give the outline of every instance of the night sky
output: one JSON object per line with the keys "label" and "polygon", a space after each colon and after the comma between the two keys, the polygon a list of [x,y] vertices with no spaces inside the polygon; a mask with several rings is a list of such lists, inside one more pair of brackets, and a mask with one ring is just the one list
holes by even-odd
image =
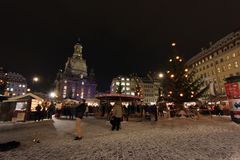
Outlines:
{"label": "night sky", "polygon": [[0,66],[4,67],[7,71],[19,72],[29,79],[36,74],[42,78],[41,85],[42,89],[47,89],[52,85],[57,73],[58,69],[63,68],[67,58],[73,54],[73,47],[79,36],[83,47],[84,57],[86,58],[88,67],[95,70],[96,76],[100,91],[108,90],[112,78],[117,75],[131,73],[145,73],[151,70],[156,71],[160,71],[165,69],[167,59],[171,56],[171,49],[170,45],[173,41],[177,43],[179,53],[187,59],[199,52],[202,47],[208,47],[210,41],[215,41],[239,27],[240,27],[240,0],[136,0],[122,0],[120,1],[108,0],[1,0],[0,5]]}

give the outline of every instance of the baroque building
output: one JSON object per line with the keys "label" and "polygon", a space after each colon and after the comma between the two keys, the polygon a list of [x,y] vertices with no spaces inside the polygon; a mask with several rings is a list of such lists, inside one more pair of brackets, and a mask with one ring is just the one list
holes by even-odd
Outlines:
{"label": "baroque building", "polygon": [[59,70],[57,77],[55,81],[55,91],[59,99],[62,99],[69,98],[77,100],[84,99],[91,99],[95,98],[97,84],[96,86],[95,77],[95,75],[92,70],[89,75],[87,67],[86,62],[83,58],[82,53],[83,46],[79,43],[74,44],[74,52],[72,57],[69,57],[65,65],[65,69],[63,70]]}
{"label": "baroque building", "polygon": [[214,43],[210,43],[210,45],[207,49],[203,49],[196,55],[189,60],[186,64],[190,69],[194,69],[196,72],[196,77],[200,77],[205,79],[206,85],[210,83],[210,88],[208,92],[209,94],[214,95],[221,94],[225,94],[225,86],[224,88],[225,79],[232,76],[236,76],[240,75],[240,29],[228,34],[224,37]]}

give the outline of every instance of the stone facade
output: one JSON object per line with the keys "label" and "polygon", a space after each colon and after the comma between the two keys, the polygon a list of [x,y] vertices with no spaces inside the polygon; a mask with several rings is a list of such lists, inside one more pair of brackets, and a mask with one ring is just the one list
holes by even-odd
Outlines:
{"label": "stone facade", "polygon": [[225,87],[224,89],[225,78],[229,77],[234,76],[240,75],[240,31],[239,29],[227,35],[215,43],[210,43],[210,44],[209,48],[205,49],[201,49],[203,50],[195,56],[190,59],[186,64],[189,68],[194,69],[197,71],[196,77],[201,77],[205,79],[206,83],[206,84],[210,84],[209,94],[215,95],[218,94],[225,94]]}
{"label": "stone facade", "polygon": [[93,71],[88,75],[87,67],[86,62],[83,58],[82,55],[82,46],[78,43],[74,45],[74,51],[73,56],[68,58],[67,62],[66,62],[64,71],[60,70],[57,75],[57,77],[55,83],[56,88],[55,89],[57,95],[59,99],[63,99],[68,98],[79,100],[83,98],[86,99],[90,99],[95,98],[96,90],[96,84]]}

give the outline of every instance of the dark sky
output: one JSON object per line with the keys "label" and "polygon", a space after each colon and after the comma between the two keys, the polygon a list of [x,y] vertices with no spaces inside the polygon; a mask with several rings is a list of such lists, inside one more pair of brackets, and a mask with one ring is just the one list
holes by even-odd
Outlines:
{"label": "dark sky", "polygon": [[145,73],[150,70],[160,71],[164,69],[167,60],[171,55],[170,43],[175,41],[181,54],[187,59],[196,54],[203,47],[207,47],[210,41],[215,41],[240,26],[240,0],[132,0],[120,1],[108,0],[1,0],[0,5],[0,65],[9,71],[22,73],[27,79],[36,74],[42,77],[42,87],[46,88],[50,87],[54,80],[58,69],[63,68],[67,58],[73,54],[73,46],[79,36],[83,46],[84,56],[87,60],[87,65],[95,70],[98,84],[101,91],[109,89],[109,87],[112,77],[119,74],[125,74],[133,72],[140,73]]}

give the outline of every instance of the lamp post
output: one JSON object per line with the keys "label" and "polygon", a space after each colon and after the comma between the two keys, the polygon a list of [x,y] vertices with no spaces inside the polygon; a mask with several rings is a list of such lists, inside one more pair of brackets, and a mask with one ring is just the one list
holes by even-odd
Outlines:
{"label": "lamp post", "polygon": [[35,92],[37,91],[37,86],[36,85],[40,82],[40,78],[38,76],[34,76],[32,79],[31,84],[33,85],[31,87],[33,88],[28,90],[30,91]]}
{"label": "lamp post", "polygon": [[159,96],[158,101],[159,102],[161,97],[163,97],[162,86],[162,79],[164,78],[164,74],[163,73],[159,73],[158,77],[159,79],[160,84],[159,85],[159,92],[158,90],[159,94],[158,92]]}

